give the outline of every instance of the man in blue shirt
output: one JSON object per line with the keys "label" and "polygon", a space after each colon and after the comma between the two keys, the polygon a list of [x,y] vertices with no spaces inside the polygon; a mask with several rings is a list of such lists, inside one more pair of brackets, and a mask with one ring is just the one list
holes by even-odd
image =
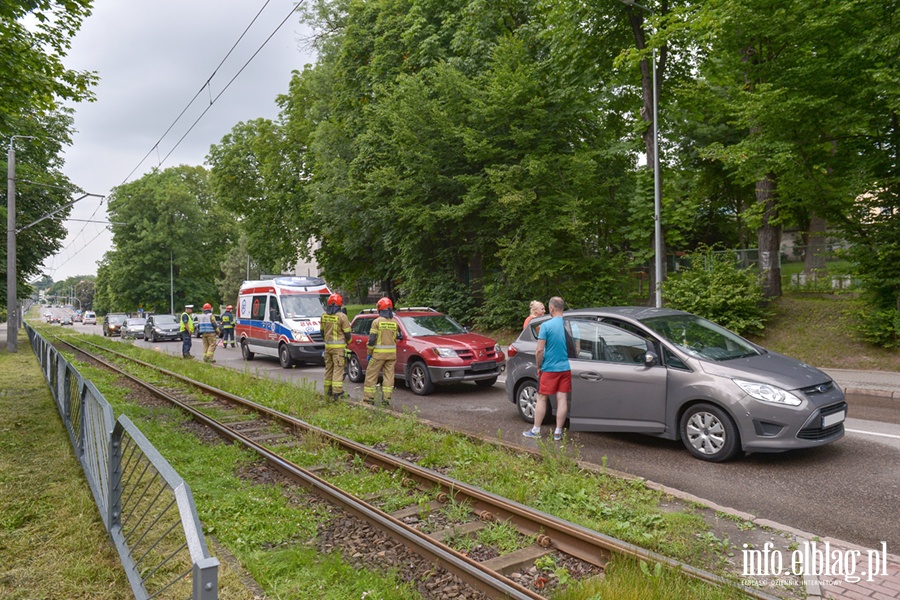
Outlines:
{"label": "man in blue shirt", "polygon": [[541,426],[549,406],[549,396],[556,393],[557,401],[556,427],[554,433],[554,440],[559,441],[562,437],[562,429],[568,414],[568,395],[571,391],[571,372],[569,363],[564,322],[562,316],[564,309],[564,300],[559,297],[552,297],[548,303],[551,319],[541,324],[539,332],[535,357],[538,379],[538,391],[535,409],[535,416],[533,428],[522,433],[527,438],[541,438]]}

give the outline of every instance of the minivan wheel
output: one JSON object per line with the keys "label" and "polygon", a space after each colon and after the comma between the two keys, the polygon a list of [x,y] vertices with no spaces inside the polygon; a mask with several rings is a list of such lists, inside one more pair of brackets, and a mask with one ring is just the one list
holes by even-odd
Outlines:
{"label": "minivan wheel", "polygon": [[528,423],[534,423],[537,398],[537,385],[535,381],[530,379],[525,379],[517,385],[515,396],[517,408],[521,418]]}
{"label": "minivan wheel", "polygon": [[723,409],[711,404],[702,403],[689,407],[682,416],[680,422],[680,433],[684,446],[693,456],[702,460],[713,462],[721,462],[726,461],[734,457],[740,449],[739,437],[736,426],[729,415]]}
{"label": "minivan wheel", "polygon": [[431,394],[434,390],[434,385],[430,378],[427,367],[420,361],[416,361],[409,366],[409,374],[407,380],[408,386],[413,393],[417,395],[424,396]]}
{"label": "minivan wheel", "polygon": [[347,362],[347,374],[350,381],[354,383],[362,383],[364,380],[364,372],[361,367],[359,360],[355,353],[352,353]]}
{"label": "minivan wheel", "polygon": [[253,360],[255,355],[252,351],[249,350],[249,346],[245,339],[242,339],[240,344],[241,348],[242,356],[244,360],[249,361]]}
{"label": "minivan wheel", "polygon": [[278,357],[282,368],[287,369],[293,366],[294,362],[290,354],[290,351],[286,343],[280,343],[278,351]]}

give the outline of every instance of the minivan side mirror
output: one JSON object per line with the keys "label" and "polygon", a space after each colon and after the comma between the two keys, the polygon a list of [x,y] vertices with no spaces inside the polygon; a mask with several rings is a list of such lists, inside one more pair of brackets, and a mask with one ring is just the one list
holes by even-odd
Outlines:
{"label": "minivan side mirror", "polygon": [[649,351],[644,354],[644,363],[645,367],[651,367],[659,364],[659,357],[655,352]]}

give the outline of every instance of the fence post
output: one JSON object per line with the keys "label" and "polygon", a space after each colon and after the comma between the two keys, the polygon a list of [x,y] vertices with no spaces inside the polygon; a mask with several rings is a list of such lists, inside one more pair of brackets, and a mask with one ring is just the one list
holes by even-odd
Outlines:
{"label": "fence post", "polygon": [[193,581],[192,600],[216,600],[218,596],[218,571],[219,561],[214,557],[209,557],[195,561],[193,567]]}
{"label": "fence post", "polygon": [[114,427],[111,433],[109,449],[108,488],[108,504],[107,509],[108,529],[113,530],[121,527],[122,459],[122,436],[125,431],[120,428]]}

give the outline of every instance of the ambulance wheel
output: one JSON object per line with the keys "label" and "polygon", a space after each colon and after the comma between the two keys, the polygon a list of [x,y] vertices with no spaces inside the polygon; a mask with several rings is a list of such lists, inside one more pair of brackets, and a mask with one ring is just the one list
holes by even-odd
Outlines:
{"label": "ambulance wheel", "polygon": [[254,359],[254,353],[250,351],[246,339],[242,339],[240,345],[241,345],[241,349],[243,360],[250,361]]}
{"label": "ambulance wheel", "polygon": [[358,358],[354,352],[349,358],[347,362],[347,375],[351,382],[356,383],[361,383],[365,380],[365,375],[362,369]]}
{"label": "ambulance wheel", "polygon": [[290,351],[286,343],[280,343],[278,350],[278,357],[282,368],[287,369],[293,366],[294,362],[290,354]]}

